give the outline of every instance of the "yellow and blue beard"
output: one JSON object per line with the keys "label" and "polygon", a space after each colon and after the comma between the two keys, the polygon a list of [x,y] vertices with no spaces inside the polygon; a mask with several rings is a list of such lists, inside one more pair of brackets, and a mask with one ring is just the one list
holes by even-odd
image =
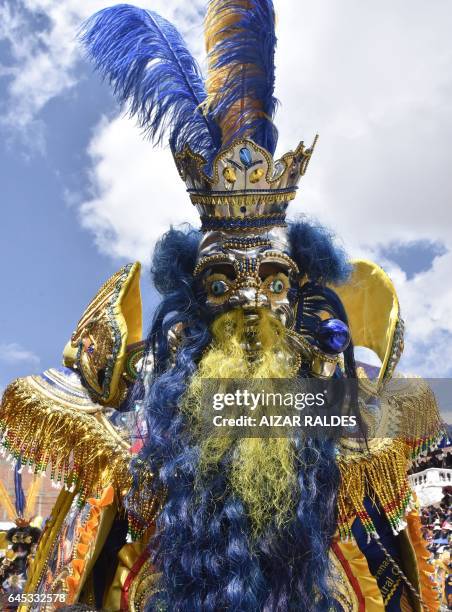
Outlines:
{"label": "yellow and blue beard", "polygon": [[[210,326],[205,315],[206,306],[193,275],[199,252],[200,234],[172,229],[157,247],[153,263],[153,275],[157,288],[163,295],[149,338],[155,357],[156,368],[143,400],[149,434],[141,455],[156,475],[153,491],[166,491],[165,499],[156,522],[156,533],[150,546],[152,564],[162,574],[161,589],[146,606],[150,610],[239,610],[246,612],[261,610],[327,610],[333,607],[329,576],[329,547],[337,527],[336,500],[340,477],[336,462],[334,441],[293,438],[294,451],[285,441],[263,440],[238,441],[217,439],[206,440],[199,436],[195,426],[200,419],[200,376],[243,377],[248,370],[256,377],[259,369],[269,368],[273,376],[285,376],[292,367],[280,362],[278,350],[286,351],[286,330],[262,316],[259,325],[262,344],[262,361],[250,359],[244,354],[240,339],[246,325],[245,313],[232,312]],[[313,282],[319,279],[334,283],[344,278],[346,262],[335,251],[327,233],[302,222],[290,227],[291,253],[299,266]],[[168,330],[178,324],[187,331],[175,355],[168,344]],[[257,535],[251,532],[249,517],[253,514],[262,531]],[[281,528],[277,529],[271,523],[274,513]],[[239,453],[246,459],[247,465],[240,466]],[[303,303],[299,301],[296,306],[303,315]]]}
{"label": "yellow and blue beard", "polygon": [[200,454],[198,479],[199,483],[215,470],[224,469],[224,457],[229,455],[227,480],[230,491],[244,503],[254,534],[262,533],[271,523],[280,528],[292,516],[296,502],[296,484],[295,451],[293,443],[287,438],[236,438],[212,434],[206,435],[202,428],[202,389],[204,379],[215,379],[221,386],[221,379],[263,379],[290,378],[294,372],[294,358],[287,343],[286,328],[266,310],[256,310],[257,317],[253,329],[253,341],[259,345],[259,351],[251,356],[247,346],[249,331],[246,313],[240,308],[219,316],[212,326],[212,344],[199,363],[199,368],[192,379],[183,403],[183,411],[189,417],[200,447]]}

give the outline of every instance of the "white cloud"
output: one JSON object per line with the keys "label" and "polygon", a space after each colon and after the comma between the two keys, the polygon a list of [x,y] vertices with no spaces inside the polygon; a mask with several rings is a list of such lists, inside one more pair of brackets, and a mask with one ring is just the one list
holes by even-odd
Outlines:
{"label": "white cloud", "polygon": [[186,196],[170,152],[154,150],[151,145],[143,140],[132,121],[120,118],[110,122],[102,121],[90,145],[89,153],[93,163],[91,181],[98,195],[80,206],[81,223],[95,234],[96,243],[101,251],[113,256],[146,261],[157,238],[172,224],[179,224],[183,221],[197,222],[195,210]]}
{"label": "white cloud", "polygon": [[[38,114],[49,100],[63,92],[75,83],[72,68],[76,57],[73,39],[74,35],[70,14],[65,14],[61,2],[59,9],[47,10],[46,3],[39,0],[26,0],[23,5],[3,3],[0,7],[0,39],[7,41],[11,47],[12,65],[8,66],[9,80],[9,109],[1,119],[1,123],[5,126],[13,128],[24,136],[29,145],[39,133],[39,149],[43,149],[42,136],[39,130]],[[44,14],[50,21],[50,26],[43,31],[30,26],[25,15],[25,8]],[[33,135],[28,134],[31,128]]]}
{"label": "white cloud", "polygon": [[402,316],[406,323],[406,336],[405,349],[401,364],[404,369],[431,378],[446,376],[452,376],[452,290],[448,281],[452,264],[452,253],[448,253],[435,259],[430,270],[421,273],[408,280],[405,273],[397,266],[390,262],[383,262],[383,266],[392,279],[397,290],[402,312]]}
{"label": "white cloud", "polygon": [[36,367],[40,362],[40,358],[30,350],[23,348],[19,343],[8,343],[6,344],[0,344],[0,362],[9,365],[28,363]]}
{"label": "white cloud", "polygon": [[278,94],[283,104],[278,121],[281,134],[281,150],[293,146],[298,135],[309,141],[314,130],[320,133],[318,149],[311,163],[302,192],[293,209],[319,213],[334,226],[353,248],[358,244],[427,238],[452,243],[452,228],[443,222],[452,194],[452,185],[448,178],[450,160],[449,145],[452,134],[452,75],[446,67],[452,63],[452,48],[447,25],[452,15],[450,3],[440,0],[433,7],[420,0],[414,0],[409,7],[401,0],[384,0],[376,4],[344,0],[339,3],[331,1],[320,3],[299,3],[294,1],[277,3],[281,33],[278,58]]}
{"label": "white cloud", "polygon": [[[14,0],[4,0],[0,7],[0,39],[9,42],[13,62],[13,66],[2,66],[1,71],[11,76],[9,84],[10,109],[2,119],[2,123],[21,131],[25,136],[30,127],[34,125],[40,112],[50,100],[71,88],[77,81],[76,67],[81,55],[76,36],[82,22],[93,13],[114,3],[107,0],[64,0],[23,0],[19,3]],[[195,29],[192,24],[198,12],[198,3],[194,2],[188,7],[181,9],[179,0],[147,0],[139,4],[144,8],[150,8],[161,13],[169,19],[179,18],[185,31],[189,34]],[[193,36],[194,41],[199,41],[199,36]]]}
{"label": "white cloud", "polygon": [[[321,139],[291,213],[303,211],[320,218],[338,231],[351,254],[372,256],[374,245],[425,239],[442,243],[452,251],[450,144],[452,136],[451,74],[452,46],[449,31],[452,8],[448,0],[426,1],[382,0],[378,3],[328,0],[315,3],[304,0],[274,0],[278,14],[277,94],[282,103],[276,120],[281,132],[279,152],[295,146],[301,137],[309,143],[317,130]],[[81,223],[92,231],[99,249],[112,256],[145,259],[156,237],[171,224],[195,219],[194,211],[176,174],[169,150],[153,150],[140,137],[132,122],[119,118],[98,125],[90,146],[92,198],[80,204]],[[74,84],[76,59],[74,35],[81,20],[110,1],[23,0],[28,10],[46,15],[51,25],[46,35],[26,32],[17,12],[9,10],[2,30],[12,32],[14,55],[19,63],[10,91],[13,100],[22,100],[25,107],[20,120],[34,121],[45,102]],[[390,262],[385,262],[398,290],[409,333],[405,364],[425,374],[450,372],[451,295],[449,277],[452,255],[448,253],[436,258],[431,269],[409,280],[401,269]],[[202,37],[198,2],[191,5],[183,15],[180,0],[159,0],[140,3],[161,12],[181,26],[191,45],[199,54]]]}

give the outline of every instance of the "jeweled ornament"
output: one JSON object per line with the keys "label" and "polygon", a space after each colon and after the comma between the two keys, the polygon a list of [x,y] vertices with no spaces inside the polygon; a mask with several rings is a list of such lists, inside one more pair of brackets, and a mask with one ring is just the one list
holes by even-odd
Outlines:
{"label": "jeweled ornament", "polygon": [[351,340],[349,328],[344,322],[338,319],[328,319],[320,322],[317,334],[318,341],[322,349],[329,353],[338,354],[344,352],[349,345]]}
{"label": "jeweled ornament", "polygon": [[252,157],[251,153],[249,149],[245,147],[243,147],[240,151],[239,155],[242,163],[246,168],[250,167],[252,163]]}

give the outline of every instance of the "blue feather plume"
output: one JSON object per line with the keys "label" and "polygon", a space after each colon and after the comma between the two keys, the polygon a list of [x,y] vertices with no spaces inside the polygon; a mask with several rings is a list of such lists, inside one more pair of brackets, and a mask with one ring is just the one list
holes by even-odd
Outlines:
{"label": "blue feather plume", "polygon": [[121,103],[127,104],[131,116],[136,116],[140,125],[155,143],[160,143],[165,133],[169,134],[170,145],[174,153],[180,151],[186,144],[209,160],[221,147],[221,133],[214,121],[203,113],[201,106],[205,100],[206,94],[199,67],[187,48],[180,34],[174,26],[156,13],[125,4],[121,4],[100,11],[84,23],[79,37],[96,67],[105,79],[109,81]]}
{"label": "blue feather plume", "polygon": [[206,42],[209,69],[207,82],[208,98],[207,107],[222,128],[224,147],[238,137],[248,137],[274,154],[277,142],[277,132],[273,120],[278,102],[274,96],[275,74],[274,56],[276,44],[274,7],[271,0],[210,0],[206,21]]}

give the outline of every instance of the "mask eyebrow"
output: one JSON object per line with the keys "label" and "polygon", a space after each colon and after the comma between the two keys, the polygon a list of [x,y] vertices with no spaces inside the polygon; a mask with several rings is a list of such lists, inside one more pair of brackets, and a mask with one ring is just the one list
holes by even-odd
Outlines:
{"label": "mask eyebrow", "polygon": [[259,255],[258,259],[260,267],[264,264],[271,263],[275,265],[279,265],[283,268],[291,271],[295,273],[299,273],[299,269],[297,264],[289,256],[282,252],[278,251],[274,251],[269,250]]}
{"label": "mask eyebrow", "polygon": [[270,240],[268,238],[264,238],[260,236],[252,237],[239,237],[235,236],[222,244],[224,249],[241,250],[253,250],[257,248],[264,250],[271,250],[272,245]]}
{"label": "mask eyebrow", "polygon": [[227,264],[223,264],[214,264],[210,269],[210,275],[218,274],[222,274],[230,280],[234,280],[236,277],[236,269],[231,263]]}
{"label": "mask eyebrow", "polygon": [[198,276],[207,269],[213,267],[218,271],[220,266],[228,270],[227,276],[230,270],[233,274],[232,279],[235,275],[235,269],[234,265],[229,256],[221,254],[216,254],[204,257],[198,262],[195,268],[193,273],[195,277]]}
{"label": "mask eyebrow", "polygon": [[263,261],[259,267],[259,277],[263,280],[270,276],[279,274],[283,274],[288,277],[290,273],[290,269],[285,265],[280,262],[276,261]]}

